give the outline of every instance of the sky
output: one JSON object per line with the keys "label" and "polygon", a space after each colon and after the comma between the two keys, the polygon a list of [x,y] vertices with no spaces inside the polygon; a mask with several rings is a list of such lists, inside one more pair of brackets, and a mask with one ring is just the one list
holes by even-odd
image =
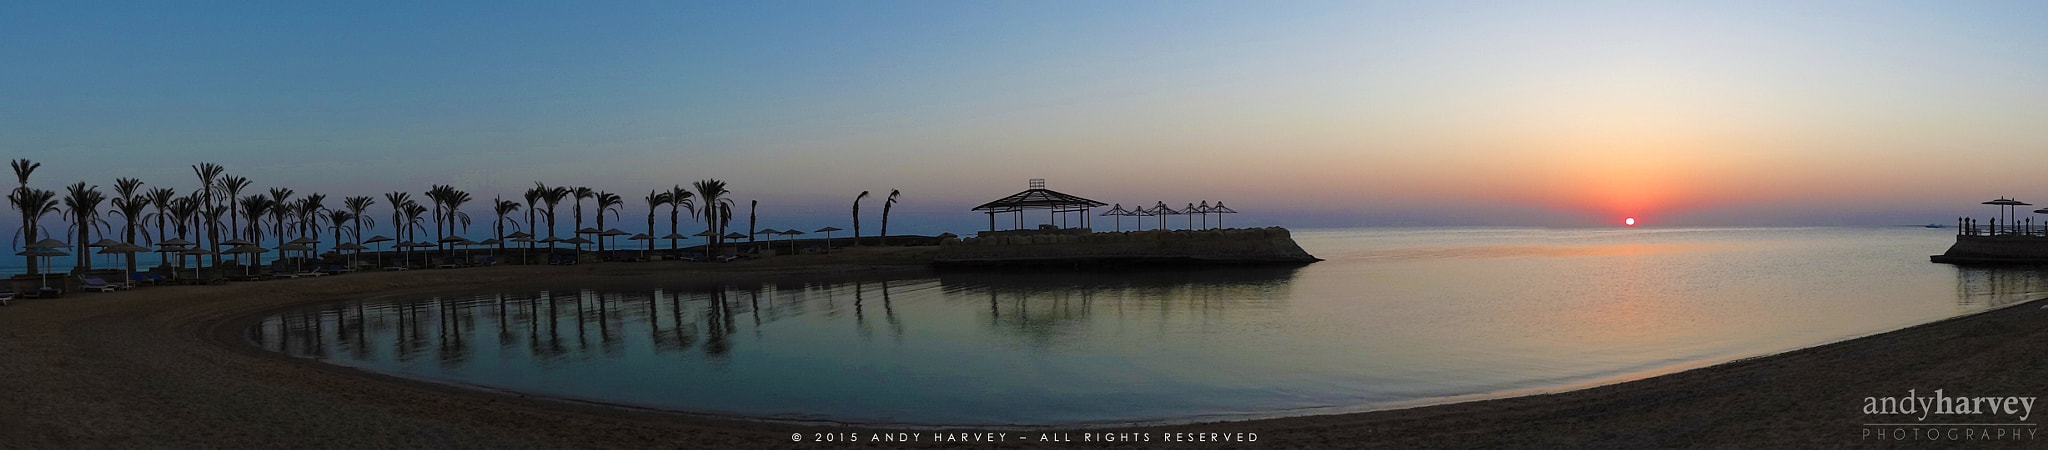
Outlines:
{"label": "sky", "polygon": [[[121,2],[0,3],[0,156],[43,162],[30,185],[53,190],[80,180],[109,189],[118,176],[185,191],[197,186],[189,165],[213,161],[256,184],[342,198],[451,184],[480,198],[514,197],[537,181],[617,192],[628,200],[623,223],[644,225],[646,191],[707,178],[727,179],[736,199],[761,201],[762,227],[850,227],[850,202],[860,191],[903,192],[892,233],[968,233],[987,226],[969,207],[1022,190],[1035,177],[1066,193],[1124,205],[1224,201],[1240,212],[1230,225],[1297,227],[1484,225],[1610,227],[1631,216],[1650,226],[1951,224],[1957,215],[1990,216],[1985,199],[2048,200],[2048,5],[2038,2],[1065,2]],[[862,225],[873,228],[881,205],[866,202]]]}

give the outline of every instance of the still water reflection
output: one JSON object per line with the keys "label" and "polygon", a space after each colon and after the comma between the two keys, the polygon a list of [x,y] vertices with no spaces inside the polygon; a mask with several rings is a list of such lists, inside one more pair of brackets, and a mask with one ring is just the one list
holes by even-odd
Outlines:
{"label": "still water reflection", "polygon": [[287,354],[421,379],[652,408],[779,418],[922,424],[1060,424],[1302,414],[1354,410],[1610,382],[1822,343],[2038,298],[2048,292],[2048,275],[2025,269],[1957,268],[1923,262],[1948,237],[1893,230],[1823,229],[1714,229],[1613,235],[1578,230],[1342,230],[1298,235],[1304,246],[1331,260],[1302,268],[1095,272],[944,273],[925,278],[733,285],[707,289],[578,288],[360,300],[297,310],[269,317],[247,330],[252,343]]}

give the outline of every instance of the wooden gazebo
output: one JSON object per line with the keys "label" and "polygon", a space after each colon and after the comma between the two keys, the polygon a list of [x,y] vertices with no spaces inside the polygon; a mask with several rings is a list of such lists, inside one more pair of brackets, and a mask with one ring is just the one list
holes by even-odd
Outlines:
{"label": "wooden gazebo", "polygon": [[1105,203],[1046,189],[1044,179],[1031,179],[1027,190],[972,208],[972,211],[986,212],[989,218],[989,231],[995,231],[995,218],[998,213],[1012,213],[1013,228],[1024,228],[1023,213],[1028,210],[1048,210],[1048,222],[1066,229],[1061,219],[1065,213],[1078,213],[1081,220],[1080,228],[1088,228],[1089,209],[1106,205]]}

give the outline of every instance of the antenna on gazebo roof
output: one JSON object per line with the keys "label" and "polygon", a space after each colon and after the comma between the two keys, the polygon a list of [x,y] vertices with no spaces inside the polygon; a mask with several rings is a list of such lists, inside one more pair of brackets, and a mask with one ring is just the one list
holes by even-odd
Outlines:
{"label": "antenna on gazebo roof", "polygon": [[1045,189],[1045,180],[1038,178],[1034,178],[1029,180],[1029,189]]}

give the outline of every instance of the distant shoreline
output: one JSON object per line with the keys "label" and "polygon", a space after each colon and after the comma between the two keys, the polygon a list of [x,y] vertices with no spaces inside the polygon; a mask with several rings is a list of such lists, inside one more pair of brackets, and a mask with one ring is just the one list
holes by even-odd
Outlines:
{"label": "distant shoreline", "polygon": [[[281,309],[373,295],[401,295],[472,288],[643,279],[650,282],[687,284],[912,274],[930,270],[916,247],[786,257],[723,265],[664,262],[381,272],[212,286],[170,287],[22,302],[0,309],[0,374],[11,381],[0,386],[0,439],[24,446],[289,446],[320,445],[561,447],[780,446],[813,448],[814,442],[789,442],[790,433],[901,431],[889,427],[794,425],[588,405],[425,383],[283,356],[248,345],[241,332],[253,318]],[[2048,327],[2038,326],[2048,315],[2037,301],[1800,350],[1617,384],[1560,393],[1372,412],[1134,428],[1090,427],[1087,432],[1256,432],[1263,445],[1433,447],[1506,446],[1691,446],[1760,443],[1781,446],[1836,446],[1857,444],[1863,397],[1942,389],[1990,395],[2040,395],[2048,383],[2031,376],[2048,372]]]}

